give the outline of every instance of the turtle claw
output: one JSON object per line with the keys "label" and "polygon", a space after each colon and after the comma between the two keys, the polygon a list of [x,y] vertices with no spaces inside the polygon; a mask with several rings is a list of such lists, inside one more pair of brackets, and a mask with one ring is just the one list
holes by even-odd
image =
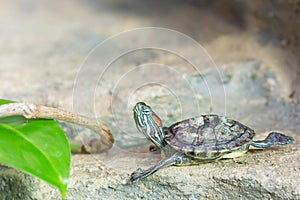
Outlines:
{"label": "turtle claw", "polygon": [[144,170],[140,168],[139,168],[131,174],[130,182],[133,182],[141,178],[142,178],[143,175],[145,170]]}

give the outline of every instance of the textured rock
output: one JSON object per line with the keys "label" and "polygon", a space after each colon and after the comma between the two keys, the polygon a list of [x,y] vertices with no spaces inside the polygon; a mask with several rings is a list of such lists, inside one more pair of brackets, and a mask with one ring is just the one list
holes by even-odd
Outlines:
{"label": "textured rock", "polygon": [[0,166],[0,199],[6,200],[7,199],[32,199],[32,192],[34,192],[36,188],[34,186],[34,180],[29,175],[25,175],[24,173],[16,171],[16,170],[3,166]]}
{"label": "textured rock", "polygon": [[[249,152],[245,155],[234,160],[230,159],[196,166],[182,167],[169,167],[161,170],[144,180],[133,183],[127,183],[130,174],[138,167],[146,168],[151,166],[160,159],[159,154],[146,153],[147,147],[133,151],[121,151],[113,149],[104,155],[74,155],[72,158],[72,168],[70,181],[67,194],[67,199],[81,200],[86,199],[158,199],[166,198],[169,199],[241,199],[300,199],[300,191],[298,186],[300,178],[299,143],[295,143],[286,147],[276,147],[262,151],[255,151]],[[28,176],[22,178],[15,181],[24,187],[20,188],[15,186],[10,188],[6,196],[16,193],[13,199],[19,199],[20,195],[25,199],[32,199],[27,195],[31,195],[37,199],[59,199],[59,193],[55,190],[37,180],[33,181],[29,181]],[[24,185],[31,185],[39,183],[29,191]],[[296,137],[298,142],[300,137]],[[10,182],[5,182],[6,186]],[[1,196],[3,200],[5,196]]]}
{"label": "textured rock", "polygon": [[[142,181],[127,185],[120,185],[112,186],[115,190],[114,194],[120,193],[124,196],[129,198],[132,192],[136,196],[152,199],[162,198],[177,199],[205,198],[210,199],[214,198],[221,199],[230,199],[239,197],[243,199],[295,199],[300,198],[300,192],[297,184],[300,179],[298,156],[300,151],[295,148],[300,144],[296,143],[286,148],[275,148],[272,150],[268,150],[249,153],[243,157],[234,160],[224,160],[214,163],[210,163],[197,166],[185,167],[170,167],[162,170]],[[138,167],[146,168],[153,165],[160,157],[147,154],[138,153],[132,158],[130,153],[122,153],[126,155],[118,154],[114,158],[109,158],[119,160],[114,162],[115,170],[118,163],[123,168],[118,170],[121,175],[120,178],[117,176],[112,180],[115,185],[115,180],[120,179],[116,182],[124,181],[132,171]],[[103,195],[110,190],[108,186],[102,189]],[[285,178],[293,176],[290,179]],[[121,169],[124,172],[120,173]]]}

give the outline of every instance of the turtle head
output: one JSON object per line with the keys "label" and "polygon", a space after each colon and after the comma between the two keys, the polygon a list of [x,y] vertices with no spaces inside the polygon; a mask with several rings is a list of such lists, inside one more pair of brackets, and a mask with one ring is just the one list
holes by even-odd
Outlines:
{"label": "turtle head", "polygon": [[151,107],[147,105],[143,102],[138,102],[135,106],[133,110],[135,123],[139,131],[141,132],[158,147],[160,148],[164,146],[164,134],[162,128],[162,124],[160,118],[152,111]]}

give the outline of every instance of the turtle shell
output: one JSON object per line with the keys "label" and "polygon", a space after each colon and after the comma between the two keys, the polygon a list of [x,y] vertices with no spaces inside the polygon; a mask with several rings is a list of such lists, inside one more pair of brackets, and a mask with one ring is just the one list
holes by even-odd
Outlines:
{"label": "turtle shell", "polygon": [[203,160],[216,159],[227,153],[229,153],[240,148],[244,145],[250,142],[253,138],[255,134],[253,130],[242,124],[236,121],[221,116],[210,114],[212,115],[204,115],[184,120],[176,123],[170,126],[165,132],[165,139],[166,143],[176,150],[183,152],[188,156]]}

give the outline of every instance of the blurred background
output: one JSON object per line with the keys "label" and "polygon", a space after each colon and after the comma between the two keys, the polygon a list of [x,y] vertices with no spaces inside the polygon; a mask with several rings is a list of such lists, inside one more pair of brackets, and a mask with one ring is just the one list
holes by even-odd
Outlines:
{"label": "blurred background", "polygon": [[[178,120],[199,114],[212,112],[236,118],[260,131],[270,130],[270,128],[299,130],[298,115],[299,107],[298,103],[300,82],[299,51],[299,12],[300,6],[298,1],[183,1],[140,1],[134,0],[114,1],[35,1],[31,0],[13,1],[2,0],[0,8],[0,46],[0,74],[1,78],[0,97],[20,101],[29,101],[64,108],[94,117],[106,122],[117,133],[122,134],[116,138],[122,147],[132,139],[144,138],[136,132],[132,117],[131,109],[137,101],[145,101],[151,105],[162,118],[165,125],[169,125]],[[101,55],[91,54],[92,49],[102,48],[100,44],[108,38],[135,29],[145,27],[161,27],[173,30],[186,35],[201,45],[217,67],[218,70],[203,66],[197,71],[183,59],[169,52],[164,52],[153,49],[132,52],[113,61],[110,66],[96,65],[105,57],[105,48]],[[117,48],[135,43],[138,38],[146,39],[150,42],[164,44],[168,40],[158,35],[139,35],[119,40],[117,44],[111,45],[110,48]],[[167,66],[152,73],[139,72],[129,78],[130,71],[137,67],[149,63],[157,63]],[[175,41],[174,47],[188,54],[193,59],[203,60],[199,51],[195,51],[182,41]],[[92,86],[89,103],[80,100],[86,93],[76,93],[78,83]],[[171,80],[166,85],[140,84],[147,77],[156,77],[152,82],[159,80]],[[80,70],[86,66],[91,56],[94,60],[94,69],[84,73]],[[96,75],[97,82],[90,83],[91,75]],[[172,85],[182,90],[170,90]],[[88,91],[83,85],[80,91]],[[127,78],[126,85],[121,81]],[[215,81],[219,77],[223,81]],[[172,71],[176,70],[176,76]]]}

